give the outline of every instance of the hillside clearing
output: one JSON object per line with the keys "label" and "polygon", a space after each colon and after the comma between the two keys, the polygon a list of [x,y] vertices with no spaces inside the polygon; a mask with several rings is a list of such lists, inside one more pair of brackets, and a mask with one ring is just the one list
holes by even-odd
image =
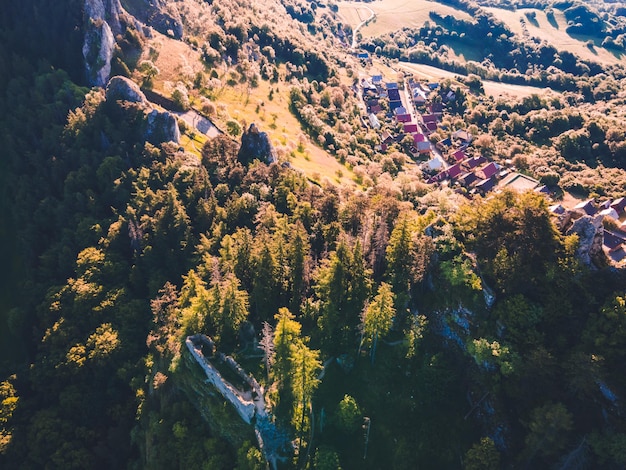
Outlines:
{"label": "hillside clearing", "polygon": [[[589,36],[571,36],[566,32],[567,22],[562,11],[554,9],[554,22],[549,21],[544,11],[536,9],[520,9],[513,11],[491,7],[484,10],[491,13],[514,33],[523,38],[526,36],[521,20],[524,20],[528,37],[534,37],[547,42],[559,50],[564,50],[575,54],[583,59],[608,64],[624,63],[618,57],[600,46],[600,39]],[[525,13],[535,13],[536,22],[528,20]],[[594,41],[595,47],[591,48],[586,45],[588,40]]]}
{"label": "hillside clearing", "polygon": [[[297,120],[289,111],[289,85],[281,81],[275,85],[259,79],[257,87],[252,87],[245,83],[239,83],[233,86],[226,85],[230,73],[233,69],[221,67],[218,72],[223,87],[212,90],[212,98],[217,105],[216,114],[210,118],[221,129],[226,129],[226,121],[235,120],[244,128],[255,122],[261,131],[267,132],[282,161],[289,161],[292,166],[301,171],[310,179],[318,183],[328,181],[334,184],[346,184],[354,187],[353,173],[306,136]],[[184,82],[190,90],[195,76],[199,72],[207,72],[201,61],[200,54],[189,45],[155,32],[155,38],[151,43],[152,49],[158,52],[158,57],[153,60],[160,73],[153,81],[153,90],[169,97],[176,82]],[[182,145],[190,152],[198,154],[203,144],[195,138],[195,142],[187,138]],[[193,105],[199,105],[197,93],[191,91],[190,96]],[[139,83],[141,77],[134,77]],[[149,52],[144,58],[149,59]]]}

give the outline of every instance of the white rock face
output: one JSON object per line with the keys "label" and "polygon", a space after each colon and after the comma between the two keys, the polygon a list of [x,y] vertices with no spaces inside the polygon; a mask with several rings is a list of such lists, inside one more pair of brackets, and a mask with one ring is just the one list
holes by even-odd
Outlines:
{"label": "white rock face", "polygon": [[120,15],[122,8],[119,0],[85,0],[84,9],[85,37],[82,50],[84,59],[87,78],[90,85],[97,86],[104,86],[110,77],[111,65],[115,42],[115,35],[121,33]]}
{"label": "white rock face", "polygon": [[104,86],[107,82],[109,78],[111,70],[111,63],[115,42],[111,28],[107,22],[88,19],[88,22],[85,33],[85,38],[82,50],[85,61],[85,65],[88,83],[93,86]]}
{"label": "white rock face", "polygon": [[146,104],[149,104],[145,96],[136,83],[126,77],[116,76],[111,78],[106,88],[106,101],[126,101]]}

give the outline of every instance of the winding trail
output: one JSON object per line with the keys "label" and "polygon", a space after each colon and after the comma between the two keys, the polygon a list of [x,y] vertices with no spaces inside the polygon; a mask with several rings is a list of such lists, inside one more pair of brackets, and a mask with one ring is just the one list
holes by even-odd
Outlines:
{"label": "winding trail", "polygon": [[[370,16],[366,19],[357,25],[353,31],[352,45],[351,46],[352,50],[356,50],[358,43],[357,38],[358,32],[361,27],[365,25],[376,16],[375,13],[370,7],[363,5],[362,7],[367,9],[370,13]],[[358,11],[357,9],[357,13],[358,15]]]}

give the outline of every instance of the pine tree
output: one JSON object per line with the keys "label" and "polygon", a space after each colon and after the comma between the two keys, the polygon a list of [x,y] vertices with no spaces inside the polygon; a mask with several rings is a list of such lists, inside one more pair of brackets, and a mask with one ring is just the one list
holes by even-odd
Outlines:
{"label": "pine tree", "polygon": [[314,392],[319,385],[320,381],[317,377],[318,373],[322,368],[322,364],[319,358],[319,351],[310,349],[302,342],[298,342],[291,347],[290,363],[292,370],[292,379],[291,383],[294,402],[293,424],[300,437],[300,444],[301,448],[303,436],[308,427],[308,422],[307,418],[309,410],[309,406]]}
{"label": "pine tree", "polygon": [[374,299],[363,312],[362,324],[363,334],[363,340],[370,345],[370,355],[373,363],[375,359],[377,344],[379,339],[387,334],[391,328],[395,314],[394,302],[395,300],[394,295],[389,284],[381,283],[378,290],[378,293]]}

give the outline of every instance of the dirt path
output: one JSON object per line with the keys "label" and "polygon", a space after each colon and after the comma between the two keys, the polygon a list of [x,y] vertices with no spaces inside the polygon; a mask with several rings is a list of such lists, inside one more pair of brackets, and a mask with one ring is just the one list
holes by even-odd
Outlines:
{"label": "dirt path", "polygon": [[370,16],[365,20],[358,24],[353,31],[352,46],[351,45],[352,51],[356,49],[358,45],[358,42],[357,37],[359,29],[375,17],[375,14],[373,10],[369,7],[364,5],[363,7],[367,9],[370,13]]}

